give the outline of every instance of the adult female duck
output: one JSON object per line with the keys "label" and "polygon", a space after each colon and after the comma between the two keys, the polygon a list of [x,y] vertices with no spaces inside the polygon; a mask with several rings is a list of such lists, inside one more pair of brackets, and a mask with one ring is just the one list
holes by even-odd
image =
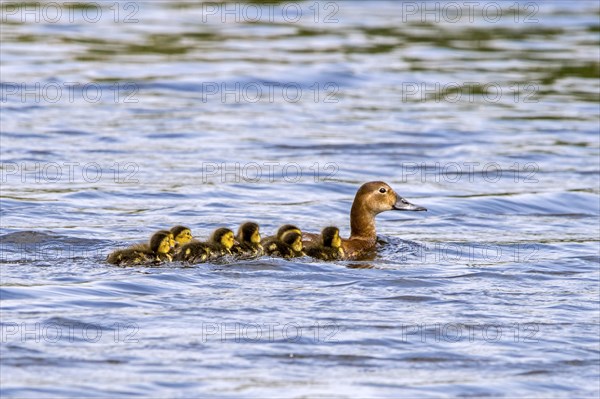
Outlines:
{"label": "adult female duck", "polygon": [[[350,215],[351,233],[349,239],[343,239],[341,248],[343,249],[345,259],[356,259],[375,249],[377,241],[375,218],[379,213],[392,210],[405,211],[426,211],[426,208],[412,204],[395,192],[387,183],[379,181],[374,181],[363,184],[357,192],[351,210]],[[318,240],[319,236],[312,234],[305,234],[306,245],[310,245],[314,241]]]}

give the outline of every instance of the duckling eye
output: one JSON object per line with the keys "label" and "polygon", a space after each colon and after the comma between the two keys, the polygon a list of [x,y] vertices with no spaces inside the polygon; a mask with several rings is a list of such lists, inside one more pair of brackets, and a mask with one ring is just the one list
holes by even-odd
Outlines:
{"label": "duckling eye", "polygon": [[385,193],[388,191],[386,189],[382,187],[382,188],[379,189],[379,192],[381,193]]}

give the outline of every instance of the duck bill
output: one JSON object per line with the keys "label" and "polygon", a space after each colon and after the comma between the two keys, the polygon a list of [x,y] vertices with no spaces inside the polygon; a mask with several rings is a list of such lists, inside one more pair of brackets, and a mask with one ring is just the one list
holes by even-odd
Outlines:
{"label": "duck bill", "polygon": [[392,208],[393,210],[404,211],[426,211],[428,210],[424,207],[420,206],[407,202],[409,201],[403,200],[405,201],[404,203],[400,197],[393,206]]}

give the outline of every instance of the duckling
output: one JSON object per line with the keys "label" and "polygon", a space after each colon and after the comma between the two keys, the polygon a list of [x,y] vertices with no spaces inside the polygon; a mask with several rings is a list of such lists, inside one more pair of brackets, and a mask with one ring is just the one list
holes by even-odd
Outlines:
{"label": "duckling", "polygon": [[[171,248],[168,254],[172,257],[171,258],[175,255],[175,248],[176,244],[173,233],[169,230],[164,229],[156,232],[157,233],[162,233],[167,235],[169,239],[170,246]],[[147,250],[148,249],[148,245],[144,243],[140,243],[133,246],[134,247],[138,249],[143,249]]]}
{"label": "duckling", "polygon": [[215,257],[219,257],[227,255],[231,255],[231,249],[235,242],[235,237],[233,231],[227,228],[217,228],[213,233],[209,241],[211,244],[211,254]]}
{"label": "duckling", "polygon": [[[150,248],[150,242],[146,242],[148,243],[138,243],[131,246],[130,248],[140,250],[149,250]],[[168,236],[171,247],[174,245],[174,238],[172,234],[169,230],[159,230],[154,233],[155,234],[164,234]]]}
{"label": "duckling", "polygon": [[226,228],[218,228],[213,233],[207,242],[192,241],[184,245],[175,257],[175,260],[193,263],[200,263],[227,255],[231,255],[231,248],[233,247],[235,240],[233,231]]}
{"label": "duckling", "polygon": [[190,228],[184,226],[178,225],[171,228],[170,231],[173,234],[175,242],[175,246],[176,248],[180,247],[189,242],[192,241],[193,237]]}
{"label": "duckling", "polygon": [[339,234],[339,228],[332,226],[323,229],[321,233],[321,244],[316,246],[310,247],[306,252],[308,256],[323,260],[329,260],[342,259],[344,256],[344,252],[342,246],[342,241]]}
{"label": "duckling", "polygon": [[259,225],[253,222],[246,222],[239,227],[236,238],[237,242],[230,251],[239,256],[245,255],[246,256],[261,256],[264,252],[263,247],[261,244],[261,239],[259,229]]}
{"label": "duckling", "polygon": [[117,250],[107,256],[107,262],[116,265],[136,265],[161,262],[162,261],[171,261],[172,259],[169,253],[172,247],[171,240],[168,232],[162,231],[158,231],[151,236],[148,244],[137,244],[125,249]]}
{"label": "duckling", "polygon": [[294,225],[287,224],[280,227],[277,231],[276,235],[264,238],[261,242],[263,248],[266,248],[281,240],[283,236],[286,232],[294,231],[302,235],[302,231]]}
{"label": "duckling", "polygon": [[302,238],[302,234],[294,230],[284,232],[282,239],[273,241],[265,248],[265,252],[269,255],[278,257],[289,258],[304,256]]}
{"label": "duckling", "polygon": [[185,226],[178,225],[173,227],[168,231],[173,235],[175,244],[171,252],[172,256],[175,257],[179,252],[182,246],[193,240],[193,237],[190,229]]}

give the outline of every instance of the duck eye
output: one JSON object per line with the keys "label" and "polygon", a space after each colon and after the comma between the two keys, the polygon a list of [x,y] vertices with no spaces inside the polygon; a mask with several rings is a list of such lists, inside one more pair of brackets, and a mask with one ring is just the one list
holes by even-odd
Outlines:
{"label": "duck eye", "polygon": [[404,200],[406,199],[401,199],[401,202],[404,204],[408,204],[408,201]]}
{"label": "duck eye", "polygon": [[382,187],[382,188],[379,189],[379,192],[382,193],[386,193],[387,190],[386,189]]}

